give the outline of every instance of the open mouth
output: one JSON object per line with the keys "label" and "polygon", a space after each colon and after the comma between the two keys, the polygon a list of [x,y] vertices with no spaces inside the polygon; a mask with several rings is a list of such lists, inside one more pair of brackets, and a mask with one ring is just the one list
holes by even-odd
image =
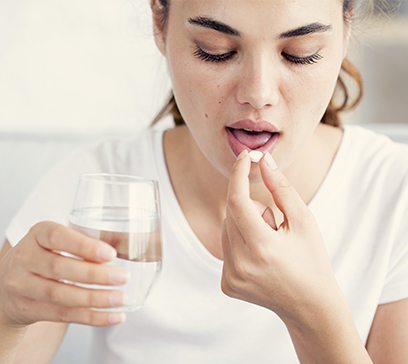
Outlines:
{"label": "open mouth", "polygon": [[281,133],[276,132],[261,130],[253,130],[245,128],[238,128],[226,127],[228,137],[228,141],[232,150],[237,157],[242,151],[246,149],[250,151],[253,150],[261,151],[263,153],[271,151],[278,140]]}
{"label": "open mouth", "polygon": [[255,131],[243,129],[239,129],[227,128],[238,141],[252,150],[255,150],[263,146],[272,138],[273,134],[272,132],[260,131]]}

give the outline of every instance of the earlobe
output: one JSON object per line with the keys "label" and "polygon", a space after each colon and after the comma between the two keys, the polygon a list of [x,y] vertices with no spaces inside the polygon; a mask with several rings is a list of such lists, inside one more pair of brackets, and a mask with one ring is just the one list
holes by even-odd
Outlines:
{"label": "earlobe", "polygon": [[351,23],[348,23],[346,26],[344,37],[343,55],[343,59],[345,59],[347,56],[349,48],[351,35]]}
{"label": "earlobe", "polygon": [[165,47],[164,34],[161,32],[159,32],[154,29],[154,37],[155,43],[157,47],[163,56],[165,56]]}
{"label": "earlobe", "polygon": [[351,37],[347,37],[347,39],[346,37],[344,41],[343,56],[343,60],[347,57],[349,48],[350,38]]}
{"label": "earlobe", "polygon": [[153,29],[154,38],[156,45],[161,53],[165,56],[165,44],[164,19],[165,13],[162,5],[161,5],[159,0],[151,0],[152,19]]}

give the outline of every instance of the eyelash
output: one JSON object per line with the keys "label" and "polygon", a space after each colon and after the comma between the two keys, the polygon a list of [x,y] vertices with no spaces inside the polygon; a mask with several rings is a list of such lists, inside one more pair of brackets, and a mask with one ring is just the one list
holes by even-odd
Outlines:
{"label": "eyelash", "polygon": [[282,54],[286,60],[296,65],[309,65],[317,63],[317,62],[323,58],[319,53],[316,53],[310,56],[304,57],[299,57],[288,54],[284,52]]}
{"label": "eyelash", "polygon": [[[206,52],[197,46],[194,52],[194,56],[206,62],[219,63],[225,62],[233,58],[237,51],[232,51],[227,53],[221,54],[211,54]],[[282,55],[287,61],[295,65],[310,65],[316,63],[323,58],[318,52],[310,56],[304,57],[300,57],[296,56],[283,52]]]}
{"label": "eyelash", "polygon": [[219,54],[211,54],[206,52],[199,47],[196,47],[196,49],[194,53],[194,56],[206,62],[218,63],[225,62],[231,59],[236,53],[235,51],[227,52],[229,53]]}

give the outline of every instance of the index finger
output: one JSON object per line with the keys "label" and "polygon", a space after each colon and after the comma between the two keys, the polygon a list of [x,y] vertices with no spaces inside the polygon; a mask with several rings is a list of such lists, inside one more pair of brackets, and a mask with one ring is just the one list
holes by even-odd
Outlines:
{"label": "index finger", "polygon": [[264,226],[264,222],[254,202],[250,197],[250,192],[249,175],[251,167],[251,161],[248,155],[248,151],[243,151],[239,156],[235,164],[230,175],[230,179],[228,188],[227,209],[227,215],[231,214],[238,228],[243,236],[244,237],[249,233],[253,233],[257,228]]}
{"label": "index finger", "polygon": [[108,244],[102,241],[90,237],[71,228],[66,227],[62,225],[51,222],[44,222],[46,223],[41,223],[34,227],[36,242],[42,247],[48,250],[66,252],[82,258],[88,261],[99,262],[105,262],[110,261],[116,257],[116,250]]}

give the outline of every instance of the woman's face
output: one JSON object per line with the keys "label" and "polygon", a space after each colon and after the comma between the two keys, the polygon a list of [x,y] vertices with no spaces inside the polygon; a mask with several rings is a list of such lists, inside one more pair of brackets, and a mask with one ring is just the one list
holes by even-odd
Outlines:
{"label": "woman's face", "polygon": [[236,157],[243,149],[255,149],[272,154],[282,169],[288,168],[301,154],[320,121],[332,96],[348,41],[341,0],[172,0],[165,34],[156,34],[156,40],[167,59],[175,97],[182,115],[195,142],[203,154],[218,171],[227,176]]}

